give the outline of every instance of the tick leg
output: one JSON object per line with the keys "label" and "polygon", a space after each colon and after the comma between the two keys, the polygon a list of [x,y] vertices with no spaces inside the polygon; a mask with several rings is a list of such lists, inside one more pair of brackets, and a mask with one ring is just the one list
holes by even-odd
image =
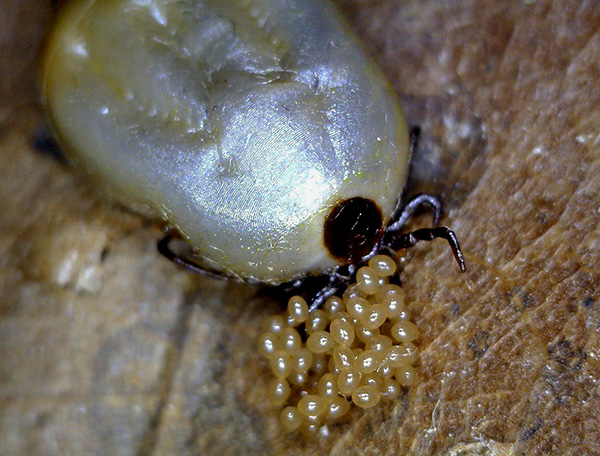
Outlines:
{"label": "tick leg", "polygon": [[67,163],[68,161],[51,130],[49,126],[45,125],[37,131],[33,139],[33,146],[40,152],[62,163]]}
{"label": "tick leg", "polygon": [[437,238],[441,238],[447,240],[455,258],[462,272],[466,272],[466,267],[463,255],[459,243],[455,234],[452,230],[447,227],[438,227],[434,228],[426,228],[403,234],[399,234],[395,232],[390,232],[386,233],[386,240],[385,245],[394,250],[404,249],[412,247],[420,241],[431,241]]}
{"label": "tick leg", "polygon": [[315,296],[311,302],[309,309],[309,313],[311,313],[315,310],[321,307],[325,300],[336,293],[337,293],[338,289],[335,285],[328,285],[319,291]]}
{"label": "tick leg", "polygon": [[319,276],[309,276],[290,283],[281,285],[275,288],[281,288],[286,299],[295,294],[303,296],[309,304],[309,313],[321,307],[326,300],[332,295],[342,293],[348,286],[355,276],[358,266],[350,263],[349,265],[339,266],[324,274]]}
{"label": "tick leg", "polygon": [[174,231],[170,230],[157,244],[158,252],[177,265],[184,268],[189,271],[200,275],[222,280],[231,278],[215,271],[207,270],[194,261],[188,256],[174,251],[171,247],[172,241],[179,239],[179,235]]}
{"label": "tick leg", "polygon": [[426,194],[419,194],[402,207],[399,200],[397,205],[393,212],[391,218],[394,222],[388,226],[387,231],[396,231],[405,225],[407,221],[414,213],[418,209],[423,206],[427,206],[431,208],[433,217],[433,225],[435,228],[438,224],[443,210],[443,206],[440,200],[436,197]]}
{"label": "tick leg", "polygon": [[348,285],[355,274],[357,269],[355,265],[351,264],[346,266],[347,272],[342,274],[339,267],[329,273],[329,282],[317,292],[312,300],[309,309],[309,313],[319,308],[324,303],[326,299],[335,294],[344,290]]}
{"label": "tick leg", "polygon": [[410,130],[410,150],[411,156],[414,156],[418,147],[419,141],[420,141],[421,129],[419,126],[413,126]]}

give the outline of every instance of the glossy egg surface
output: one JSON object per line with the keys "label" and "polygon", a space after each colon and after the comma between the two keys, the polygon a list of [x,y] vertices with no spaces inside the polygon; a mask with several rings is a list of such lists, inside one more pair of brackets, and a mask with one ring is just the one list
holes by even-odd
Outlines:
{"label": "glossy egg surface", "polygon": [[390,87],[331,4],[321,0],[82,0],[66,5],[47,44],[42,79],[43,96],[52,122],[65,152],[93,181],[133,209],[164,220],[177,229],[194,249],[200,264],[229,275],[276,284],[304,275],[322,272],[340,263],[324,248],[323,227],[327,215],[338,202],[358,196],[375,201],[387,223],[406,180],[409,153],[407,131],[403,116]]}

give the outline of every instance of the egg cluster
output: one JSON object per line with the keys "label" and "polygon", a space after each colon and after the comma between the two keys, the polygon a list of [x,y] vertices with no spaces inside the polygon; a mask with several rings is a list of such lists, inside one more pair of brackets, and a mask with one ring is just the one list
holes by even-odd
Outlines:
{"label": "egg cluster", "polygon": [[373,408],[382,398],[393,399],[399,395],[401,386],[410,386],[417,376],[412,365],[416,358],[417,348],[413,342],[418,337],[418,329],[409,319],[409,313],[405,306],[403,290],[397,285],[388,283],[388,279],[396,272],[396,262],[386,255],[377,255],[357,271],[356,282],[348,287],[342,297],[333,296],[327,299],[322,308],[309,313],[306,301],[301,296],[293,296],[288,303],[287,314],[274,316],[267,320],[266,330],[259,338],[259,348],[276,378],[270,383],[269,396],[274,404],[280,406],[293,402],[297,404],[285,407],[281,413],[281,423],[286,430],[292,431],[301,427],[308,432],[317,432],[322,425],[342,417],[349,410],[350,402],[361,408]]}

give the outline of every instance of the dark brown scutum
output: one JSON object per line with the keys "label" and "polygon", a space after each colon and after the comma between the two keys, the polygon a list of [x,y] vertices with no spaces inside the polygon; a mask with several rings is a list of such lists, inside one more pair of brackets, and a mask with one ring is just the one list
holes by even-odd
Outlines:
{"label": "dark brown scutum", "polygon": [[341,261],[347,263],[356,262],[371,252],[380,239],[383,233],[383,217],[380,209],[372,200],[359,197],[353,197],[337,204],[331,211],[326,219],[324,229],[324,243],[330,254]]}

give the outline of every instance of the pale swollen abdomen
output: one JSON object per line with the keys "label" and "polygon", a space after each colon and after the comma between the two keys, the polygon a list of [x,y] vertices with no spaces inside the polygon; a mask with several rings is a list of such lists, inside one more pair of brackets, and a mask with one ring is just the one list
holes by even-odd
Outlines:
{"label": "pale swollen abdomen", "polygon": [[274,283],[325,271],[341,263],[324,244],[324,223],[329,212],[341,201],[357,196],[376,202],[386,224],[406,181],[409,152],[406,124],[390,87],[331,4],[320,0],[81,0],[70,4],[59,18],[46,49],[42,82],[44,99],[57,134],[69,157],[98,184],[133,209],[164,220],[177,229],[194,249],[201,264],[228,275]]}

